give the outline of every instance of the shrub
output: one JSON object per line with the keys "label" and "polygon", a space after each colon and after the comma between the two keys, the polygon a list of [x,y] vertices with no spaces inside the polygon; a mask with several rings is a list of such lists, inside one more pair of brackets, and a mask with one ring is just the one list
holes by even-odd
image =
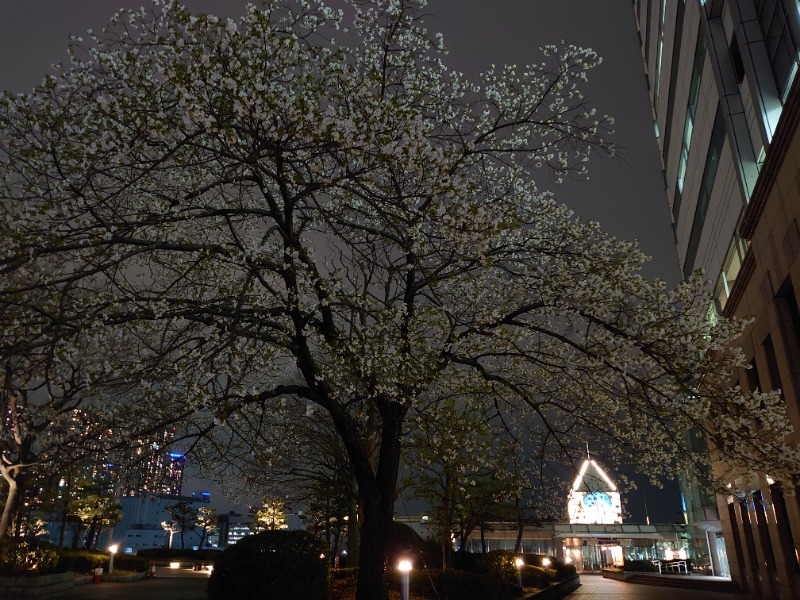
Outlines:
{"label": "shrub", "polygon": [[282,600],[325,600],[327,596],[327,560],[320,557],[325,551],[325,544],[305,531],[267,531],[254,535],[245,537],[222,553],[215,563],[208,587],[208,600],[234,600],[250,598],[278,598]]}
{"label": "shrub", "polygon": [[425,549],[425,543],[421,536],[411,527],[407,524],[395,521],[392,526],[392,540],[389,545],[388,554],[388,562],[390,569],[394,567],[400,559],[407,559],[412,561],[416,569],[421,566],[421,558]]}
{"label": "shrub", "polygon": [[455,563],[456,568],[463,571],[501,580],[506,582],[513,583],[517,582],[518,578],[518,573],[515,564],[516,557],[512,552],[504,550],[497,550],[482,554],[459,553]]}
{"label": "shrub", "polygon": [[116,554],[114,561],[115,570],[118,568],[122,570],[141,572],[147,571],[149,567],[149,561],[144,558],[132,555],[124,554]]}
{"label": "shrub", "polygon": [[625,559],[623,566],[623,571],[648,572],[658,572],[658,567],[649,560],[629,560]]}
{"label": "shrub", "polygon": [[[522,557],[526,565],[537,567],[547,571],[547,575],[551,580],[560,581],[570,579],[577,574],[577,570],[574,564],[566,564],[558,560],[553,556],[538,554],[523,554]],[[544,562],[545,559],[550,560],[548,565],[545,569]]]}
{"label": "shrub", "polygon": [[58,550],[58,572],[90,573],[100,563],[106,570],[110,556],[97,552],[88,551]]}
{"label": "shrub", "polygon": [[29,573],[43,574],[55,572],[58,564],[58,555],[54,547],[48,543],[35,540],[20,538],[5,538],[0,545],[0,574],[9,574],[13,575]]}

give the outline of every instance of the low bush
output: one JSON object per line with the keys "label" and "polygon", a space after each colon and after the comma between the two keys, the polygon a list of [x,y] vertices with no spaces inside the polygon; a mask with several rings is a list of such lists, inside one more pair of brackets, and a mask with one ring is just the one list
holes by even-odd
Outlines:
{"label": "low bush", "polygon": [[646,572],[658,572],[659,570],[657,566],[648,560],[629,560],[625,559],[623,566],[623,571]]}
{"label": "low bush", "polygon": [[58,561],[58,555],[55,549],[51,544],[31,539],[8,537],[0,542],[0,574],[5,575],[40,574],[53,573],[57,571]]}
{"label": "low bush", "polygon": [[325,544],[305,531],[268,531],[245,537],[225,550],[216,561],[208,586],[208,600],[236,600],[246,598],[278,598],[282,600],[326,600],[328,566],[327,559],[321,556],[326,552]]}
{"label": "low bush", "polygon": [[358,571],[358,567],[349,567],[345,568],[336,569],[331,571],[331,580],[339,580],[352,578],[357,577]]}
{"label": "low bush", "polygon": [[110,557],[108,555],[97,552],[87,551],[58,550],[58,572],[73,572],[86,574],[91,573],[94,568],[99,564],[105,569],[107,569]]}
{"label": "low bush", "polygon": [[138,572],[146,572],[149,568],[149,561],[144,558],[133,555],[123,554],[116,554],[114,561],[114,568],[117,569]]}

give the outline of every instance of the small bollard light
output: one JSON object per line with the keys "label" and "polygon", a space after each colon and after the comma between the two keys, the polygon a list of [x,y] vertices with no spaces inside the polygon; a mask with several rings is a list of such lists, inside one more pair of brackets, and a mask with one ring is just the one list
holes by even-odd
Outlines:
{"label": "small bollard light", "polygon": [[542,563],[542,564],[546,569],[551,563],[551,562],[549,558],[543,558]]}
{"label": "small bollard light", "polygon": [[524,560],[520,557],[519,557],[515,559],[515,564],[518,570],[518,577],[519,587],[523,589],[522,576],[522,568],[524,564]]}
{"label": "small bollard light", "polygon": [[410,560],[403,560],[399,561],[397,569],[402,573],[402,588],[401,592],[402,600],[408,600],[409,596],[409,574],[412,568],[412,564]]}
{"label": "small bollard light", "polygon": [[110,575],[113,573],[114,557],[119,548],[117,544],[114,544],[110,546],[109,545],[108,549],[110,553],[110,557],[108,573]]}

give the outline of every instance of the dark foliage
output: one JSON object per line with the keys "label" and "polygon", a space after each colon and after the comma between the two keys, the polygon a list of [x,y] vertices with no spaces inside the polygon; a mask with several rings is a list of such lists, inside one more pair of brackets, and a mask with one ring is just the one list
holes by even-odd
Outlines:
{"label": "dark foliage", "polygon": [[44,574],[57,572],[58,558],[57,552],[51,544],[34,539],[7,537],[0,541],[0,574],[5,575]]}
{"label": "dark foliage", "polygon": [[[71,572],[87,574],[99,565],[107,572],[111,556],[103,553],[88,551],[59,550],[57,572]],[[123,554],[116,554],[114,561],[114,570],[121,570],[139,572],[145,572],[149,566],[149,561],[138,556]]]}
{"label": "dark foliage", "polygon": [[304,531],[266,531],[255,535],[245,537],[222,553],[215,563],[208,587],[208,600],[234,600],[275,598],[281,600],[327,600],[328,559],[322,556],[325,551],[325,543]]}
{"label": "dark foliage", "polygon": [[546,559],[550,561],[546,569],[551,577],[554,570],[554,577],[556,581],[563,581],[571,578],[578,574],[575,565],[563,563],[552,556],[536,554],[523,554],[521,557],[527,565],[544,568],[544,560]]}
{"label": "dark foliage", "polygon": [[415,569],[422,566],[422,557],[426,546],[424,541],[420,535],[411,527],[403,523],[395,521],[392,527],[392,542],[390,543],[388,557],[388,568],[392,570],[401,559],[411,560]]}

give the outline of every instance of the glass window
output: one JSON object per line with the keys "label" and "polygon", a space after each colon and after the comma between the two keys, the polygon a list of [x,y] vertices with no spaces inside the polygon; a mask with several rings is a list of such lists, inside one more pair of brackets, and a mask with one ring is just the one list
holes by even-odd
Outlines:
{"label": "glass window", "polygon": [[684,180],[692,138],[694,120],[697,106],[700,86],[705,58],[705,41],[701,34],[696,44],[692,74],[682,139],[682,145],[679,160],[677,175],[675,195],[672,206],[673,222],[677,223],[681,206]]}
{"label": "glass window", "polygon": [[718,165],[725,139],[725,130],[723,113],[718,105],[716,113],[712,134],[709,146],[696,208],[683,271],[687,278],[693,270],[707,212]]}
{"label": "glass window", "polygon": [[781,0],[756,0],[755,5],[758,19],[774,80],[776,89],[782,103],[786,98],[790,85],[797,69],[797,63],[798,47],[794,40],[790,29],[785,6]]}

